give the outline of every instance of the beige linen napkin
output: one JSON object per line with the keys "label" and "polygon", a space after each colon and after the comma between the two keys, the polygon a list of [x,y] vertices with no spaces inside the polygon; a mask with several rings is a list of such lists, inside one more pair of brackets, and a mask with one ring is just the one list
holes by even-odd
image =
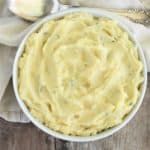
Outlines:
{"label": "beige linen napkin", "polygon": [[[29,121],[22,112],[19,107],[16,101],[12,87],[12,85],[10,81],[8,88],[7,85],[11,75],[12,69],[13,60],[17,49],[17,47],[21,40],[24,36],[26,32],[26,31],[30,30],[30,26],[28,29],[28,27],[30,23],[28,23],[16,17],[8,17],[11,15],[8,10],[6,5],[6,1],[4,0],[0,0],[0,43],[2,44],[9,45],[7,46],[0,45],[0,116],[7,120],[15,122],[27,122]],[[73,4],[79,4],[83,6],[107,8],[127,8],[132,7],[137,8],[141,8],[143,7],[142,3],[138,0],[60,0],[62,1],[68,4],[68,3]],[[131,31],[136,36],[140,43],[144,51],[146,57],[148,69],[149,72],[150,70],[150,27],[144,27],[143,25],[137,24],[134,23],[125,18],[121,17],[122,21],[128,26]],[[3,93],[4,95],[2,98]],[[5,94],[4,93],[5,90]]]}
{"label": "beige linen napkin", "polygon": [[143,6],[141,2],[139,1],[141,0],[60,0],[62,3],[67,4],[74,5],[78,5],[78,4],[82,6],[93,7],[108,8],[142,8]]}
{"label": "beige linen napkin", "polygon": [[[0,0],[0,43],[3,43],[1,44],[0,45],[0,117],[1,117],[9,121],[22,122],[28,122],[28,120],[23,113],[19,107],[16,100],[11,83],[11,81],[8,87],[7,86],[10,79],[12,72],[12,67],[17,48],[18,47],[9,47],[4,45],[13,45],[17,43],[19,44],[19,39],[23,36],[23,32],[22,32],[24,29],[27,30],[28,23],[16,17],[12,16],[12,15],[9,11],[7,5],[7,1],[5,0]],[[10,40],[11,39],[9,43],[8,41],[8,36]],[[21,31],[21,35],[20,33]],[[5,95],[4,93],[5,91]]]}

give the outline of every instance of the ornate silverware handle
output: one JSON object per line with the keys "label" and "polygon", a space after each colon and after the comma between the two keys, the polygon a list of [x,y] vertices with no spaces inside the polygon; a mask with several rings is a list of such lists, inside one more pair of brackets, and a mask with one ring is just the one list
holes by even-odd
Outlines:
{"label": "ornate silverware handle", "polygon": [[134,22],[142,24],[146,26],[150,26],[150,9],[106,9],[106,10],[117,13],[118,14],[122,16],[124,16],[128,18]]}

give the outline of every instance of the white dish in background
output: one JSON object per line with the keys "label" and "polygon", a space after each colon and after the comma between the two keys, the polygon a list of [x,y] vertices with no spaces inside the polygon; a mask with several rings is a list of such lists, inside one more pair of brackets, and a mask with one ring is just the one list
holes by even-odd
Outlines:
{"label": "white dish in background", "polygon": [[[56,13],[46,17],[37,23],[25,37],[18,49],[15,59],[13,69],[13,85],[16,97],[19,104],[22,110],[26,115],[32,122],[32,123],[46,133],[55,137],[58,138],[69,141],[82,142],[94,141],[95,140],[102,139],[111,135],[119,130],[125,126],[133,117],[138,110],[143,100],[145,94],[147,83],[147,68],[144,55],[142,50],[139,44],[132,33],[129,30],[120,19],[121,18],[117,16],[112,14],[109,12],[98,9],[88,8],[74,8]],[[41,25],[50,20],[59,18],[73,12],[85,12],[90,13],[94,16],[99,17],[106,17],[117,21],[120,26],[128,33],[130,37],[135,43],[135,44],[138,48],[138,50],[139,56],[142,62],[144,67],[143,72],[144,79],[141,90],[141,94],[136,104],[132,110],[127,116],[121,124],[106,130],[95,135],[89,136],[84,136],[86,137],[80,136],[73,136],[65,135],[56,131],[52,130],[45,126],[33,117],[30,112],[27,108],[23,101],[19,96],[18,89],[18,63],[19,59],[22,54],[24,50],[24,46],[27,40],[31,33],[35,32]]]}

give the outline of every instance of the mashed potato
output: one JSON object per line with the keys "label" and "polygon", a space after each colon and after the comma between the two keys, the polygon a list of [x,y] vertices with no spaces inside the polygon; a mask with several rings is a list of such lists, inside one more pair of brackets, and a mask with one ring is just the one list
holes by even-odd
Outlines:
{"label": "mashed potato", "polygon": [[38,119],[42,123],[51,129],[61,132],[68,135],[79,135],[83,136],[92,135],[121,123],[126,115],[130,112],[137,100],[140,94],[139,88],[143,80],[142,69],[143,71],[143,65],[139,59],[136,47],[129,37],[127,32],[120,28],[115,21],[105,18],[97,18],[85,13],[73,13],[57,20],[51,20],[46,23],[36,32],[29,37],[25,45],[25,49],[19,63],[19,92],[20,96],[34,117]]}

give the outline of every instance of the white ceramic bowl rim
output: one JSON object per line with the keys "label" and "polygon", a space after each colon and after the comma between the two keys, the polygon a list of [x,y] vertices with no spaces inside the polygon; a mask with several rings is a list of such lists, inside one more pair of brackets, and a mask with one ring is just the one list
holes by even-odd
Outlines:
{"label": "white ceramic bowl rim", "polygon": [[[46,17],[38,22],[30,31],[25,37],[21,43],[18,49],[15,59],[13,67],[13,85],[15,94],[18,102],[22,110],[31,121],[34,124],[43,131],[48,134],[60,139],[67,140],[67,141],[82,142],[94,141],[95,140],[102,139],[111,135],[119,130],[125,126],[133,117],[139,108],[143,100],[145,93],[147,85],[147,68],[144,55],[142,50],[139,44],[134,36],[124,24],[120,18],[120,17],[109,12],[103,10],[91,8],[72,8],[67,10],[56,13]],[[138,48],[140,58],[143,63],[144,67],[144,73],[143,71],[144,76],[144,80],[141,91],[141,94],[136,104],[133,109],[127,116],[123,122],[121,124],[102,132],[95,135],[89,136],[84,136],[86,137],[80,136],[72,136],[66,135],[50,129],[45,126],[32,116],[31,114],[24,103],[21,99],[18,92],[18,61],[24,50],[24,45],[26,42],[31,33],[35,32],[41,25],[49,20],[56,19],[64,16],[67,14],[71,13],[74,12],[85,12],[90,13],[93,15],[97,17],[106,17],[117,21],[120,26],[127,31],[130,37],[135,43]]]}

